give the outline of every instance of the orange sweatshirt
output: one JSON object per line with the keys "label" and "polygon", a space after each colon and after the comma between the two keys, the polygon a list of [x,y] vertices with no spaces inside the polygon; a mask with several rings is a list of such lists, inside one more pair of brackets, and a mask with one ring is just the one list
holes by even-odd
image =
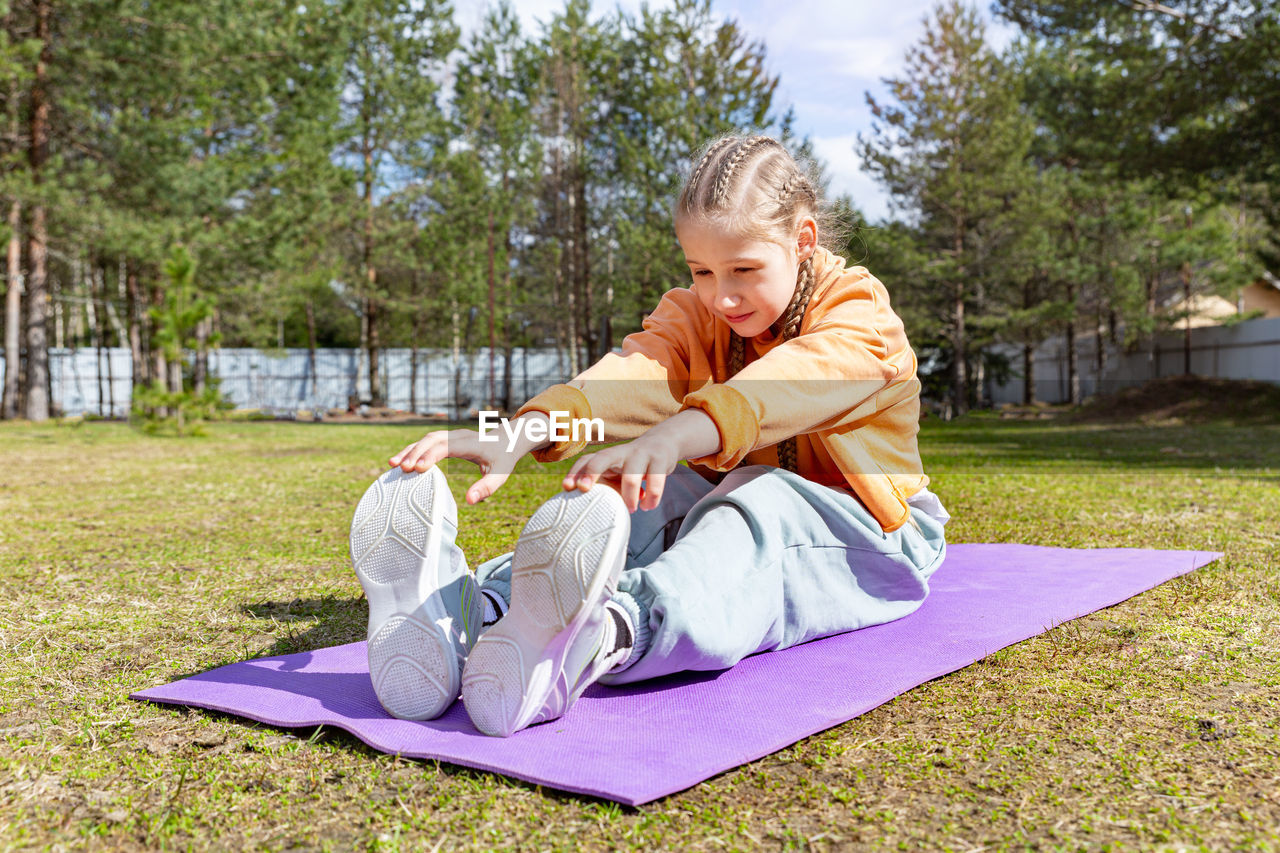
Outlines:
{"label": "orange sweatshirt", "polygon": [[[742,464],[777,465],[777,443],[796,435],[798,473],[815,482],[847,490],[862,502],[887,532],[901,527],[910,517],[907,499],[927,484],[917,446],[920,384],[916,375],[917,361],[882,283],[862,267],[846,268],[844,259],[820,248],[814,258],[815,287],[798,336],[784,343],[768,331],[746,342],[743,370],[729,379],[727,367],[730,328],[704,308],[694,288],[675,288],[664,295],[639,332],[625,338],[620,354],[610,353],[567,384],[553,386],[527,402],[518,413],[563,411],[573,418],[600,418],[605,424],[605,442],[631,440],[685,408],[700,408],[715,422],[722,442],[718,454],[689,461],[723,472]],[[558,461],[583,451],[586,440],[558,442],[533,454],[540,461]]]}

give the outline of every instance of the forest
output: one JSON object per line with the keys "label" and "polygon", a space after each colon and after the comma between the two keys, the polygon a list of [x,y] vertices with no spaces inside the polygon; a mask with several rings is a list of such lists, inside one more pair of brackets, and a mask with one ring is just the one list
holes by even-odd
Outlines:
{"label": "forest", "polygon": [[[442,0],[164,0],[14,0],[0,3],[4,26],[0,49],[0,226],[6,247],[3,418],[50,418],[49,351],[65,347],[124,347],[131,353],[135,405],[166,406],[182,395],[209,395],[207,356],[212,347],[359,347],[366,355],[371,405],[384,395],[379,353],[388,348],[512,351],[521,347],[555,347],[575,373],[635,331],[663,292],[688,282],[670,215],[688,161],[708,140],[729,132],[770,132],[824,173],[769,69],[767,44],[720,14],[713,0],[678,0],[629,12],[572,0],[530,33],[508,2],[490,3],[479,26],[464,37],[451,4]],[[1036,344],[1064,335],[1072,361],[1103,356],[1075,344],[1087,335],[1140,349],[1157,332],[1178,327],[1197,294],[1227,295],[1280,268],[1280,1],[997,0],[990,14],[1017,27],[1018,37],[997,50],[978,8],[947,0],[935,7],[880,98],[851,91],[847,108],[874,117],[855,154],[891,195],[891,216],[868,223],[854,197],[829,200],[843,228],[837,250],[887,282],[921,360],[927,393],[961,411],[981,405],[984,376],[1024,372]],[[512,409],[509,386],[491,404]]]}

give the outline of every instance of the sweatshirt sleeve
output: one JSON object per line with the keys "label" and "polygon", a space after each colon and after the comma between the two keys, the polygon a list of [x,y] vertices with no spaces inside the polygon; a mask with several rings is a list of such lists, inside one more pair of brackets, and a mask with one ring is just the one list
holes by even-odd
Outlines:
{"label": "sweatshirt sleeve", "polygon": [[682,407],[702,409],[716,424],[723,443],[718,453],[691,461],[719,470],[731,469],[753,450],[804,433],[841,429],[871,417],[897,397],[883,392],[899,384],[914,384],[915,360],[898,317],[889,309],[887,293],[873,276],[850,272],[823,296],[821,310],[812,311],[799,335],[772,348],[725,383],[693,389],[682,399]]}
{"label": "sweatshirt sleeve", "polygon": [[[625,338],[620,353],[609,353],[568,383],[553,386],[522,405],[516,416],[532,411],[566,411],[571,418],[599,418],[603,422],[605,443],[634,439],[646,430],[679,412],[687,393],[709,383],[712,374],[709,358],[713,329],[711,319],[694,294],[688,288],[677,288],[665,294],[653,312],[646,318],[641,331]],[[576,455],[588,446],[587,440],[557,442],[532,454],[540,462],[556,461]]]}

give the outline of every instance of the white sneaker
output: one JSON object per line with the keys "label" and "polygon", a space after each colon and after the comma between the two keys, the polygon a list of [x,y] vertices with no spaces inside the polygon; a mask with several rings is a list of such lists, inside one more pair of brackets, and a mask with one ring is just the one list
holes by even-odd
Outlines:
{"label": "white sneaker", "polygon": [[442,472],[435,466],[423,474],[409,473],[394,467],[372,484],[358,504],[350,530],[350,552],[354,567],[369,603],[368,644],[369,669],[374,690],[383,707],[393,716],[411,720],[433,719],[443,713],[459,695],[461,667],[481,627],[481,607],[478,588],[461,550],[454,544],[457,532],[456,505]]}
{"label": "white sneaker", "polygon": [[630,517],[620,496],[608,486],[597,486],[587,493],[577,491],[561,493],[544,504],[529,521],[518,540],[512,560],[511,610],[478,640],[465,665],[461,696],[474,725],[485,734],[505,737],[527,726],[561,717],[588,686],[630,654],[629,643],[617,649],[617,623],[605,605],[614,594],[624,561],[630,526]]}

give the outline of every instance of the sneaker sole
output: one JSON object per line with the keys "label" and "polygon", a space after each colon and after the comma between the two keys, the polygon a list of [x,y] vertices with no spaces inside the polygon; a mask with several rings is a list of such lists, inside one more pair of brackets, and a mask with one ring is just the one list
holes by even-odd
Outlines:
{"label": "sneaker sole", "polygon": [[458,695],[460,684],[459,652],[450,637],[453,619],[440,596],[440,589],[453,580],[452,566],[442,564],[440,547],[445,513],[452,500],[443,473],[435,467],[422,474],[406,474],[397,468],[384,473],[364,494],[356,510],[351,527],[350,550],[355,571],[369,603],[368,650],[370,674],[375,693],[385,709],[395,717],[411,720],[431,719],[443,713]]}
{"label": "sneaker sole", "polygon": [[[468,659],[463,677],[462,699],[476,728],[488,735],[504,737],[542,720],[535,718],[555,690],[565,691],[576,679],[562,676],[565,655],[592,611],[613,597],[625,553],[628,526],[617,522],[628,515],[621,498],[609,487],[598,487],[587,493],[567,492],[548,501],[532,517],[521,534],[512,561],[512,608],[480,638]],[[567,698],[559,696],[560,707]]]}

